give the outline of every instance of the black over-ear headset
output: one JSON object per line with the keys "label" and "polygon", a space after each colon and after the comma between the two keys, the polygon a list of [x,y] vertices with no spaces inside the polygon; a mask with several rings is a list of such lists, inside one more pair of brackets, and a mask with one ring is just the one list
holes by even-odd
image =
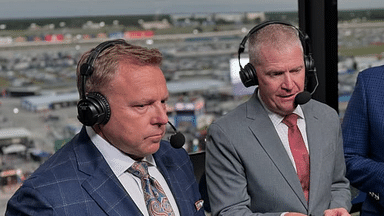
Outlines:
{"label": "black over-ear headset", "polygon": [[[128,44],[122,39],[116,39],[118,40],[107,41],[100,44],[95,48],[93,49],[88,58],[87,61],[80,66],[81,84],[80,95],[80,99],[77,105],[78,113],[78,118],[80,122],[87,126],[93,126],[97,124],[106,124],[110,118],[111,114],[110,106],[105,96],[98,92],[93,92],[86,94],[85,88],[86,84],[86,78],[91,75],[94,71],[93,63],[100,53],[104,50],[116,44]],[[180,148],[184,145],[185,141],[185,137],[182,133],[177,131],[175,127],[168,120],[168,122],[176,133],[170,137],[170,143],[172,147],[176,148]]]}
{"label": "black over-ear headset", "polygon": [[106,124],[110,118],[111,114],[110,106],[105,96],[98,92],[91,92],[87,94],[85,89],[87,76],[91,76],[94,71],[94,67],[93,66],[94,62],[100,53],[106,49],[117,44],[125,44],[126,42],[121,39],[116,40],[105,41],[92,50],[86,62],[81,65],[80,68],[81,89],[80,90],[80,99],[77,105],[78,113],[78,120],[83,124],[87,126],[92,126],[98,124]]}
{"label": "black over-ear headset", "polygon": [[[314,84],[312,81],[313,77],[317,83],[317,78],[315,69],[315,65],[314,61],[312,57],[312,51],[309,36],[300,31],[300,30],[291,24],[279,21],[266,21],[252,28],[246,36],[245,36],[240,44],[238,52],[238,57],[240,68],[240,72],[239,72],[241,80],[245,87],[249,87],[251,86],[258,85],[258,81],[255,68],[250,62],[243,68],[240,62],[240,54],[244,52],[245,48],[245,44],[250,36],[258,31],[268,25],[275,24],[280,24],[290,26],[297,30],[303,48],[304,54],[304,59],[306,78],[306,88],[310,85],[310,87],[315,89],[318,83]],[[311,82],[308,86],[308,82]],[[312,91],[311,95],[314,90]]]}

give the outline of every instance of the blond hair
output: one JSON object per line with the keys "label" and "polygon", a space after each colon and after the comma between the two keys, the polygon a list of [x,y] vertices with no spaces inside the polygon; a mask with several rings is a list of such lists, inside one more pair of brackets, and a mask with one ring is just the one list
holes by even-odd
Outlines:
{"label": "blond hair", "polygon": [[[122,40],[121,39],[122,43],[118,43],[107,48],[100,53],[93,62],[93,66],[94,70],[92,75],[88,76],[86,81],[85,90],[87,92],[97,92],[99,91],[111,82],[114,78],[118,69],[119,64],[123,62],[139,66],[160,66],[162,62],[162,55],[158,49],[149,49],[141,46],[133,45]],[[77,87],[79,91],[81,91],[82,81],[81,79],[80,68],[82,64],[87,63],[89,57],[94,50],[95,49],[91,49],[83,54],[80,59],[77,65]]]}

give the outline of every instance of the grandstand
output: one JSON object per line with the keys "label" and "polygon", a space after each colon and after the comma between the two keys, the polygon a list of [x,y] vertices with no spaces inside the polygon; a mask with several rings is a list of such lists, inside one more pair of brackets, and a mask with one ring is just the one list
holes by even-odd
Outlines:
{"label": "grandstand", "polygon": [[31,96],[25,97],[21,99],[21,104],[22,108],[26,109],[26,110],[34,112],[38,112],[55,109],[58,109],[62,107],[76,106],[79,99],[79,97],[78,93],[68,93],[66,94],[56,94],[37,96]]}

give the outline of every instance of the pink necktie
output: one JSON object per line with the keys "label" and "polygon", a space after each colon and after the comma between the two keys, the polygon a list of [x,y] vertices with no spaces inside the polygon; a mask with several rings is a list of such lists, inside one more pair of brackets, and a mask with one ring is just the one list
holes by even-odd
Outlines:
{"label": "pink necktie", "polygon": [[309,155],[307,150],[301,133],[297,125],[297,120],[298,116],[292,113],[284,117],[283,123],[288,126],[288,138],[291,151],[294,158],[295,163],[298,176],[305,196],[308,202],[309,190],[310,174]]}

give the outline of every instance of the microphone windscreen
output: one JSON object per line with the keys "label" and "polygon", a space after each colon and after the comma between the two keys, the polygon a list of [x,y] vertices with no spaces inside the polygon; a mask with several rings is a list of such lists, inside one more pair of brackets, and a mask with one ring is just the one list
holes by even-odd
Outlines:
{"label": "microphone windscreen", "polygon": [[180,148],[184,145],[185,141],[185,137],[182,133],[178,132],[177,133],[171,136],[170,139],[170,143],[172,147],[176,148]]}
{"label": "microphone windscreen", "polygon": [[298,93],[295,98],[295,104],[302,105],[308,102],[311,98],[311,94],[307,91],[303,91],[303,92]]}

